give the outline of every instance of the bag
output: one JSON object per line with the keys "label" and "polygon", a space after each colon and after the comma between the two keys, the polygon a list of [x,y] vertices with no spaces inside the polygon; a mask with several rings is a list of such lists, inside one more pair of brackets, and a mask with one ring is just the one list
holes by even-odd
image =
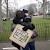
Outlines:
{"label": "bag", "polygon": [[36,38],[38,35],[38,33],[34,30],[33,29],[33,34],[31,38]]}

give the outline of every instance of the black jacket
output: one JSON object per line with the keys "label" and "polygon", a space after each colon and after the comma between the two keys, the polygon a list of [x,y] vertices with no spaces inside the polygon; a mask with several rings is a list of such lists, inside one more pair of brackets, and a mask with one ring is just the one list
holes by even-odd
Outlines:
{"label": "black jacket", "polygon": [[35,26],[31,23],[31,19],[29,18],[19,18],[15,17],[13,20],[13,23],[16,24],[20,24],[26,27],[23,28],[23,30],[31,29],[31,30],[35,29]]}

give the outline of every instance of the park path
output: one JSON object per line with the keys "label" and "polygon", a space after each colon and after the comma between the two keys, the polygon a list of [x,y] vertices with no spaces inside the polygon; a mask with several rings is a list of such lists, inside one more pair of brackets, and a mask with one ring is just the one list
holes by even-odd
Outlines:
{"label": "park path", "polygon": [[35,42],[36,50],[50,50],[50,40],[46,41],[37,41]]}
{"label": "park path", "polygon": [[[50,40],[46,41],[35,41],[36,50],[50,50]],[[0,50],[2,50],[2,48],[7,47],[14,47],[10,44],[12,43],[0,43]]]}

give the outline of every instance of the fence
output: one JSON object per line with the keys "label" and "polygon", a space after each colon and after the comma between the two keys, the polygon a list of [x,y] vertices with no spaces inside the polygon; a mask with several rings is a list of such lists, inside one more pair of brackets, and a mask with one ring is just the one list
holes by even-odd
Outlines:
{"label": "fence", "polygon": [[50,23],[39,23],[35,24],[36,28],[35,28],[38,33],[38,35],[37,39],[49,39],[50,37]]}
{"label": "fence", "polygon": [[[35,29],[38,33],[38,35],[37,39],[50,39],[50,23],[39,23],[35,24]],[[4,23],[4,32],[2,33],[0,33],[0,41],[11,41],[9,40],[9,36],[10,36],[12,32],[10,31],[10,27],[11,23],[9,23],[9,25],[6,23]]]}

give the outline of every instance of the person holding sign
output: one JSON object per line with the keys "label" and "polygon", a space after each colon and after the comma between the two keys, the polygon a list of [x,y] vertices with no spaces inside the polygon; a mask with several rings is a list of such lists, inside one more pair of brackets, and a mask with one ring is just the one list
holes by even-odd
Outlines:
{"label": "person holding sign", "polygon": [[[25,11],[18,10],[16,13],[16,17],[13,19],[13,23],[16,24],[20,24],[24,26],[24,28],[21,28],[25,31],[29,30],[27,29],[34,30],[35,29],[35,27],[31,22],[31,18],[27,18],[26,13],[25,15]],[[23,50],[29,50],[30,47],[30,50],[35,50],[34,40],[33,39],[37,37],[37,32],[36,34],[34,33],[31,38],[32,38],[32,41],[31,39],[25,47],[24,49],[22,46]],[[16,47],[20,50],[20,46],[14,42],[12,40],[12,45]],[[34,32],[36,31],[32,31]],[[13,30],[14,30],[14,29],[13,28]]]}

